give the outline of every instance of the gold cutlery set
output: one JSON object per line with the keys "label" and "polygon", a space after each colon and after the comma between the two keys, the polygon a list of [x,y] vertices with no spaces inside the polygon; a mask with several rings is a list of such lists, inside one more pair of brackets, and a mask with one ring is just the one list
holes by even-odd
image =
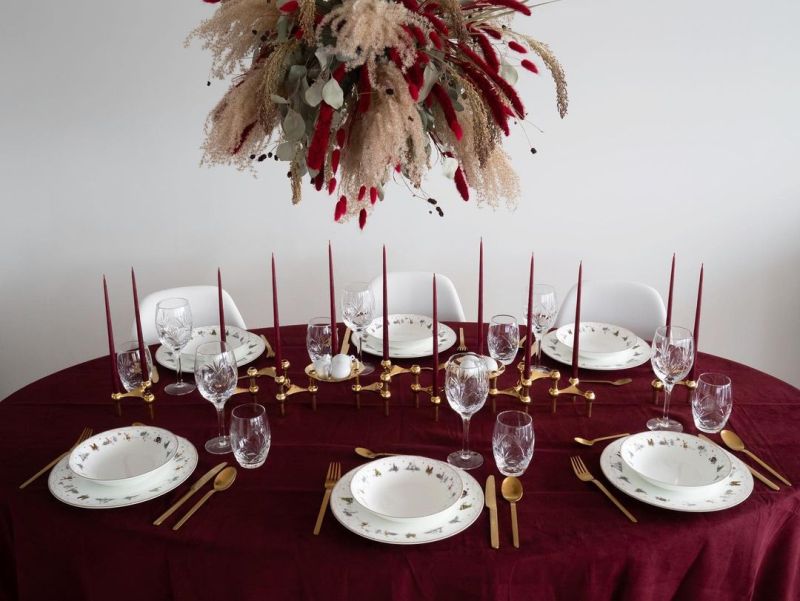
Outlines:
{"label": "gold cutlery set", "polygon": [[324,483],[324,494],[323,498],[314,528],[313,532],[314,536],[319,534],[329,501],[332,490],[341,477],[341,462],[331,462],[328,467]]}
{"label": "gold cutlery set", "polygon": [[[517,477],[505,477],[501,485],[501,494],[505,500],[509,502],[510,506],[512,530],[512,543],[515,548],[519,548],[519,534],[516,504],[523,497],[523,488],[521,483]],[[499,530],[497,508],[496,487],[494,474],[487,477],[484,494],[485,506],[489,509],[490,531],[490,544],[493,549],[498,549],[500,545],[499,538]]]}
{"label": "gold cutlery set", "polygon": [[154,525],[159,526],[201,488],[213,478],[214,478],[212,489],[207,492],[173,527],[173,531],[177,531],[211,496],[213,493],[226,490],[233,484],[237,474],[236,468],[232,467],[226,467],[228,462],[222,462],[211,469],[193,484],[185,494],[166,511],[153,522]]}
{"label": "gold cutlery set", "polygon": [[[744,443],[740,437],[733,431],[724,429],[720,433],[722,440],[727,447],[733,451],[743,452],[787,486],[792,486],[791,482],[769,465],[745,447]],[[781,488],[762,473],[749,465],[745,463],[745,465],[754,477],[755,477],[771,489],[777,491]],[[699,433],[699,437],[712,443],[718,444],[706,436]]]}
{"label": "gold cutlery set", "polygon": [[40,470],[19,486],[20,490],[24,489],[32,482],[50,470],[65,457],[69,455],[73,449],[92,436],[93,431],[91,428],[85,427],[75,444],[66,451],[54,459]]}

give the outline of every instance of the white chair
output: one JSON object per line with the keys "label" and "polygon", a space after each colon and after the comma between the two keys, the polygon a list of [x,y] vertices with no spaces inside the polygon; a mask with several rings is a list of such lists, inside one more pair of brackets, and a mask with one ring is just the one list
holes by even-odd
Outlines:
{"label": "white chair", "polygon": [[[432,316],[432,282],[433,274],[429,272],[389,272],[387,286],[390,314],[414,314]],[[438,320],[443,321],[466,321],[464,311],[457,291],[451,280],[446,276],[437,273],[437,298]],[[376,317],[382,315],[382,276],[378,276],[369,283],[374,296],[376,308]]]}
{"label": "white chair", "polygon": [[[666,319],[666,309],[663,299],[654,288],[638,282],[584,281],[582,289],[581,321],[594,321],[614,324],[628,329],[645,340],[651,340],[657,327],[665,325]],[[557,327],[574,322],[577,284],[570,289],[562,303],[555,325]]]}
{"label": "white chair", "polygon": [[[153,344],[159,341],[155,325],[156,305],[163,299],[176,297],[188,299],[192,313],[193,327],[219,325],[218,290],[216,286],[201,285],[174,288],[157,291],[150,294],[140,301],[140,312],[143,336],[146,344]],[[245,323],[240,312],[231,296],[223,289],[223,303],[226,326],[233,326],[246,329]],[[131,339],[135,340],[137,336],[135,322],[131,325]]]}

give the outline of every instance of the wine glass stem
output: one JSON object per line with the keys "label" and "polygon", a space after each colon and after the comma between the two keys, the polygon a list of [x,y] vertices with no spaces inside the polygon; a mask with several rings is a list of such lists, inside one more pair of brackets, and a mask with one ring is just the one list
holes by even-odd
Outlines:
{"label": "wine glass stem", "polygon": [[536,352],[535,365],[539,367],[542,363],[541,360],[542,350],[541,337],[537,338],[534,334],[534,341],[539,343],[537,345]]}
{"label": "wine glass stem", "polygon": [[225,438],[224,421],[224,405],[218,405],[216,407],[218,419],[219,433],[220,438]]}
{"label": "wine glass stem", "polygon": [[358,330],[359,339],[358,340],[358,346],[359,364],[363,367],[364,363],[363,362],[363,330]]}
{"label": "wine glass stem", "polygon": [[177,370],[176,384],[182,384],[182,370],[181,353],[181,349],[177,349],[176,354],[177,352],[177,367],[176,372]]}
{"label": "wine glass stem", "polygon": [[470,417],[462,417],[463,430],[462,453],[462,457],[467,458],[469,455],[469,433]]}
{"label": "wine glass stem", "polygon": [[666,423],[669,419],[668,415],[672,389],[674,385],[664,382],[664,399],[663,418],[663,422]]}

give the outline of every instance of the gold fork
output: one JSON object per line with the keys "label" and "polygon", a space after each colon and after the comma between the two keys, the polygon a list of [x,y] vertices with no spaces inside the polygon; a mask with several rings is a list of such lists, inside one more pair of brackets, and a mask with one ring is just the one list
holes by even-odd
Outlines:
{"label": "gold fork", "polygon": [[93,431],[91,428],[85,427],[75,444],[66,452],[61,454],[45,466],[35,474],[19,486],[19,489],[23,489],[43,474],[48,471],[72,451],[76,447],[90,437]]}
{"label": "gold fork", "polygon": [[324,484],[325,491],[323,499],[316,522],[313,533],[315,535],[319,534],[324,516],[326,511],[330,496],[333,488],[341,476],[341,464],[338,462],[331,462],[329,465]]}
{"label": "gold fork", "polygon": [[468,350],[466,345],[465,343],[464,332],[463,327],[459,327],[459,344],[456,349],[460,352],[465,352]]}
{"label": "gold fork", "polygon": [[592,476],[579,456],[575,456],[570,458],[573,470],[578,478],[584,482],[593,482],[623,513],[630,521],[637,523],[637,519],[611,494],[603,484]]}

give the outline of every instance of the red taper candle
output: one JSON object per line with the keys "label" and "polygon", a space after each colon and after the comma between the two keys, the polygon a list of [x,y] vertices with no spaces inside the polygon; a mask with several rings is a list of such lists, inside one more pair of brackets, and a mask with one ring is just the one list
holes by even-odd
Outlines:
{"label": "red taper candle", "polygon": [[222,342],[226,342],[226,329],[224,315],[224,308],[221,279],[221,272],[218,267],[218,295],[219,317],[220,338]]}
{"label": "red taper candle", "polygon": [[336,355],[339,351],[336,313],[334,274],[332,252],[332,248],[329,240],[328,254],[329,264],[329,283],[330,305],[331,337],[331,349],[332,355]]}
{"label": "red taper candle", "polygon": [[438,381],[439,359],[438,330],[438,309],[436,280],[436,276],[434,273],[433,278],[432,289],[433,297],[432,301],[433,305],[433,362],[432,389],[432,396],[438,396]]}
{"label": "red taper candle", "polygon": [[697,379],[695,377],[697,369],[697,359],[699,342],[700,324],[701,310],[704,270],[704,266],[702,263],[700,272],[696,305],[694,328],[693,336],[694,338],[694,359],[689,378],[693,380]]}
{"label": "red taper candle", "polygon": [[112,393],[120,393],[120,387],[119,378],[117,370],[116,352],[115,348],[112,323],[106,278],[103,274],[103,284],[105,307],[107,331],[109,351],[109,361],[111,373]]}
{"label": "red taper candle", "polygon": [[389,361],[389,343],[388,296],[387,273],[387,267],[386,248],[384,244],[383,249],[383,257],[382,270],[383,268],[382,289],[383,319],[383,336],[382,340],[383,344],[382,348],[384,361]]}
{"label": "red taper candle", "polygon": [[135,316],[135,320],[140,358],[140,366],[143,382],[149,380],[150,376],[148,367],[142,330],[138,294],[135,273],[132,267],[131,272],[133,297]]}
{"label": "red taper candle", "polygon": [[573,340],[572,369],[572,377],[576,379],[578,378],[579,346],[580,315],[581,305],[582,283],[582,260],[579,267],[577,292],[576,299],[575,318]]}
{"label": "red taper candle", "polygon": [[532,334],[532,318],[533,298],[534,276],[534,256],[532,252],[530,261],[529,284],[528,290],[527,313],[526,329],[527,333],[525,344],[524,371],[525,379],[529,379],[531,374]]}
{"label": "red taper candle", "polygon": [[273,322],[275,334],[275,357],[276,375],[278,375],[282,364],[282,352],[280,332],[277,285],[275,258],[273,252],[271,265],[272,271],[272,283],[273,305]]}
{"label": "red taper candle", "polygon": [[664,324],[668,327],[672,325],[672,314],[673,296],[674,288],[675,266],[675,253],[673,253],[670,276],[667,307],[666,324]]}
{"label": "red taper candle", "polygon": [[484,355],[483,314],[483,284],[484,280],[483,267],[483,244],[482,237],[480,242],[479,265],[478,299],[478,313],[477,317],[478,331],[478,354],[482,356]]}

